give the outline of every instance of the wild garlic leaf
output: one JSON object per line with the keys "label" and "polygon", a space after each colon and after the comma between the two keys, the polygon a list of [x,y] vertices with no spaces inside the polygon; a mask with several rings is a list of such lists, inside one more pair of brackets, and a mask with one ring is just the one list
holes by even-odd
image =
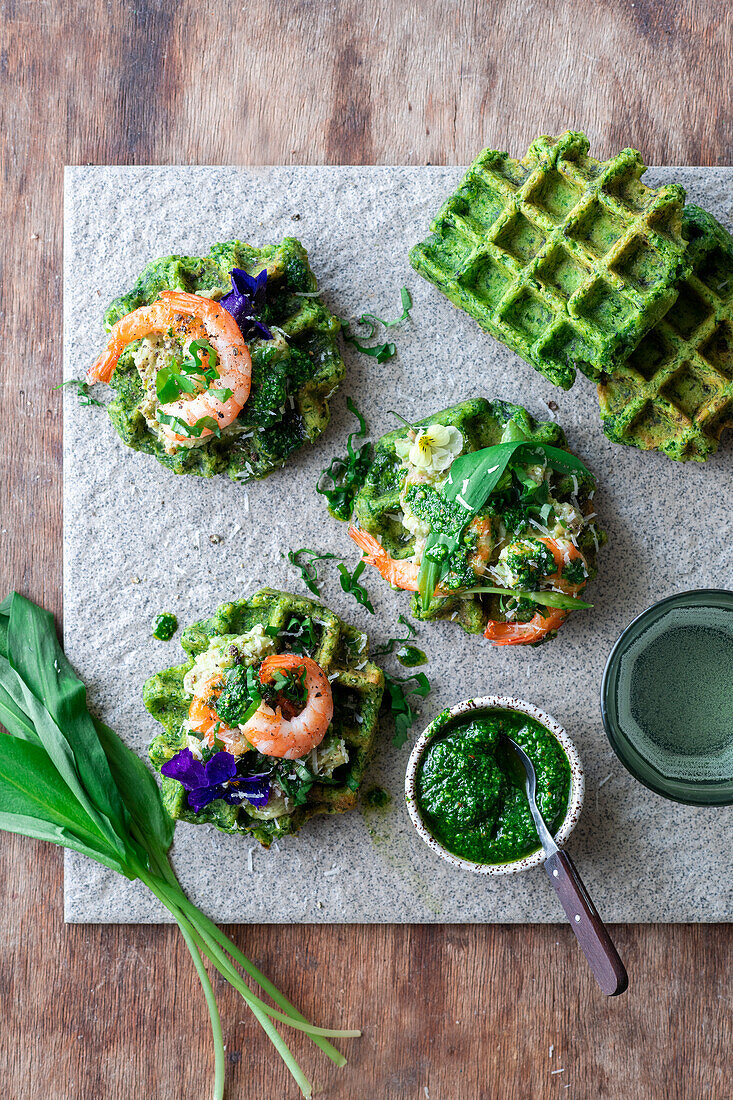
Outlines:
{"label": "wild garlic leaf", "polygon": [[103,749],[116,787],[130,815],[145,837],[150,837],[162,849],[163,853],[167,852],[173,840],[175,822],[164,809],[159,790],[153,775],[138,756],[126,746],[115,732],[98,719],[93,718],[94,726]]}
{"label": "wild garlic leaf", "polygon": [[115,786],[86,705],[86,688],[74,672],[58,641],[52,615],[18,594],[14,593],[0,604],[0,616],[9,615],[8,637],[9,663],[6,667],[0,659],[0,682],[34,724],[38,736],[67,784],[83,802],[90,801],[93,816],[97,812],[107,819],[102,829],[114,844],[117,840],[117,834],[126,824],[124,807]]}

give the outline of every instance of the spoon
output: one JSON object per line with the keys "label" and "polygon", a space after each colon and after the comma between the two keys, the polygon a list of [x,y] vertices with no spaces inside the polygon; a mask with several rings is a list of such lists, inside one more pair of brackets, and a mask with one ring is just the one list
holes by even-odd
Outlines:
{"label": "spoon", "polygon": [[544,866],[580,946],[603,993],[609,996],[621,995],[628,987],[628,977],[623,963],[569,855],[558,848],[540,812],[536,799],[536,772],[531,759],[515,741],[506,736],[506,742],[520,760],[526,774],[526,793],[530,809],[542,847],[546,855]]}

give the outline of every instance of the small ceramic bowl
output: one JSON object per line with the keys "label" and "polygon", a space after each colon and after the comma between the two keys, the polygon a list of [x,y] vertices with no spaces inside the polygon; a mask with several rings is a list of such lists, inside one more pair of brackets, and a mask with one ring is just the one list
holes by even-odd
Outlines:
{"label": "small ceramic bowl", "polygon": [[[584,794],[584,772],[575,746],[564,730],[552,717],[533,705],[520,699],[502,696],[486,696],[460,702],[446,711],[453,719],[488,710],[504,710],[522,713],[538,722],[554,735],[568,758],[571,772],[571,782],[567,812],[555,837],[558,846],[563,847],[576,824],[582,807]],[[422,819],[416,801],[416,780],[418,767],[425,751],[434,736],[443,734],[446,726],[435,718],[420,736],[411,753],[406,772],[405,795],[409,815],[420,837],[436,854],[455,867],[485,875],[506,875],[539,866],[545,861],[545,854],[542,848],[520,859],[504,863],[486,864],[469,861],[451,853],[432,836]]]}

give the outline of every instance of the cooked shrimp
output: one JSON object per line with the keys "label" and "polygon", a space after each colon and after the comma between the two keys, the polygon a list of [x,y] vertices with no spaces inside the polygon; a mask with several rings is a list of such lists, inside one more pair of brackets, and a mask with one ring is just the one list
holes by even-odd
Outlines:
{"label": "cooked shrimp", "polygon": [[318,664],[308,657],[285,653],[266,657],[260,668],[260,681],[264,684],[272,683],[276,672],[298,671],[305,672],[305,683],[307,698],[304,708],[300,713],[289,719],[284,717],[280,704],[274,710],[263,702],[241,729],[241,735],[262,754],[285,759],[299,759],[320,744],[331,722],[333,715],[333,698],[330,682]]}
{"label": "cooked shrimp", "polygon": [[538,641],[552,631],[558,629],[567,616],[568,612],[555,609],[546,617],[537,612],[527,623],[488,621],[484,636],[496,645],[515,645],[528,644]]}
{"label": "cooked shrimp", "polygon": [[363,552],[365,561],[376,568],[387,582],[394,587],[409,591],[418,591],[418,582],[419,566],[415,563],[410,561],[393,559],[379,542],[367,532],[352,525],[348,530],[348,534],[356,543]]}
{"label": "cooked shrimp", "polygon": [[[191,426],[204,417],[212,417],[221,429],[232,423],[248,399],[251,385],[251,359],[248,347],[234,318],[226,309],[211,299],[181,291],[165,290],[152,305],[139,308],[119,320],[111,330],[107,347],[86,375],[88,383],[109,382],[124,348],[131,342],[152,334],[163,334],[172,329],[188,337],[207,338],[217,353],[219,375],[215,389],[231,389],[233,396],[222,402],[208,390],[189,398],[181,398],[161,406],[161,411],[170,416],[175,416]],[[177,433],[167,425],[160,425],[164,434],[171,442],[184,443],[188,437]],[[204,438],[212,433],[210,428],[203,428],[198,438]]]}
{"label": "cooked shrimp", "polygon": [[[527,623],[488,621],[484,636],[496,645],[507,645],[530,644],[539,640],[560,627],[570,613],[565,610],[551,609],[546,616],[537,611]],[[563,580],[562,575],[563,566],[571,560],[579,558],[585,560],[580,550],[571,543],[564,546],[553,538],[543,537],[538,540],[545,544],[552,553],[557,567],[557,572],[548,578],[558,588],[570,595],[574,595],[585,586],[586,580],[579,584],[571,584]]]}
{"label": "cooked shrimp", "polygon": [[[367,564],[373,565],[390,585],[408,591],[417,591],[420,567],[417,563],[406,560],[393,559],[376,539],[364,530],[350,526],[348,530],[349,535],[363,551]],[[492,548],[491,529],[491,517],[474,517],[469,525],[469,529],[475,530],[479,535],[477,548],[471,560],[477,574],[483,573],[485,564],[489,560]],[[448,590],[437,586],[434,595],[440,597],[455,594],[456,590]]]}

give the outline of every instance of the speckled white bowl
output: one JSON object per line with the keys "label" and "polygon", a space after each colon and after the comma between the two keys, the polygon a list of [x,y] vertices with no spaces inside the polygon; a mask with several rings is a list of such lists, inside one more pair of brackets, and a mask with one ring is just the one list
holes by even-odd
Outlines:
{"label": "speckled white bowl", "polygon": [[[447,713],[454,717],[490,710],[507,710],[522,713],[538,722],[554,735],[568,758],[571,772],[571,784],[567,811],[560,828],[555,837],[559,848],[564,845],[576,824],[582,808],[585,784],[583,768],[575,746],[565,731],[552,717],[526,701],[507,696],[486,696],[461,702],[448,709]],[[443,710],[424,731],[413,748],[407,767],[405,782],[405,796],[409,814],[419,836],[440,857],[456,867],[476,873],[490,875],[506,875],[539,866],[545,861],[545,854],[542,848],[520,859],[505,863],[483,864],[470,861],[455,855],[442,846],[429,832],[420,815],[415,796],[417,768],[428,745],[437,733],[442,733],[445,729],[436,730],[436,721],[447,712]]]}

